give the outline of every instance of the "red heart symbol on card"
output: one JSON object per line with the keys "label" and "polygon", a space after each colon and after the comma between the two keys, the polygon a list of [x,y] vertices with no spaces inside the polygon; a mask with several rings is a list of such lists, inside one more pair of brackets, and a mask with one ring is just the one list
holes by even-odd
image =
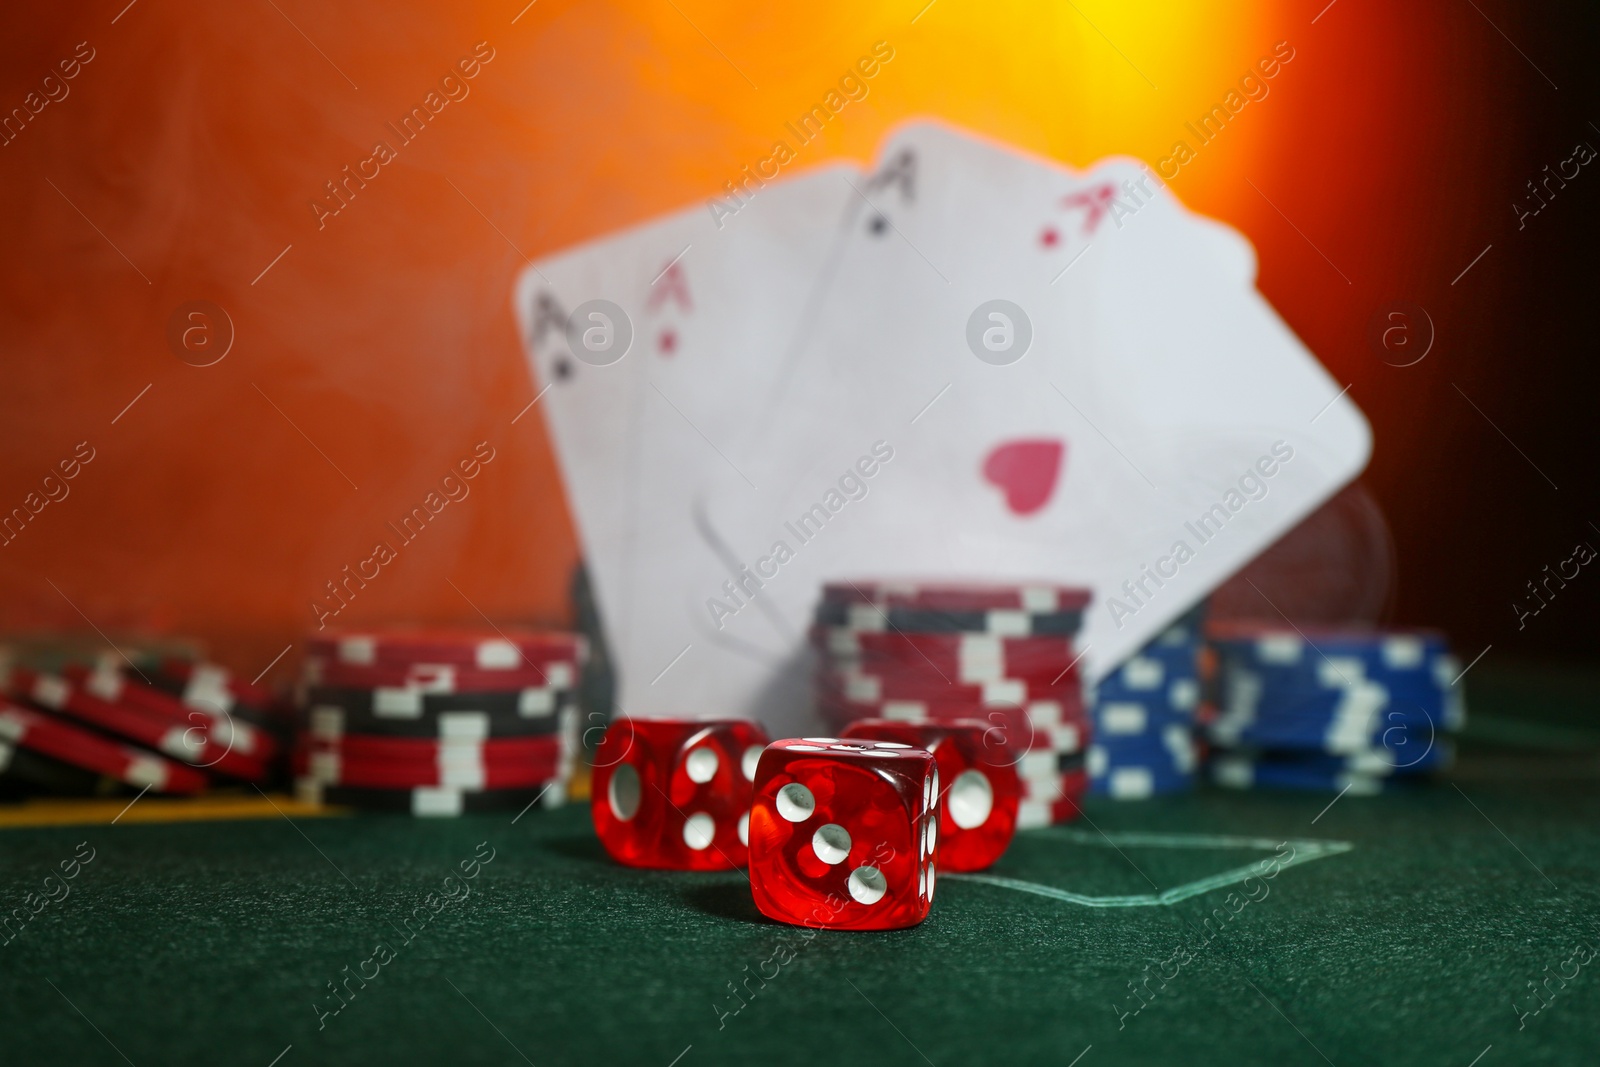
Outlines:
{"label": "red heart symbol on card", "polygon": [[1065,450],[1064,441],[1048,439],[1025,439],[1003,443],[995,447],[984,460],[982,471],[984,478],[1003,492],[1009,509],[1017,515],[1028,515],[1043,508],[1051,497],[1059,478]]}

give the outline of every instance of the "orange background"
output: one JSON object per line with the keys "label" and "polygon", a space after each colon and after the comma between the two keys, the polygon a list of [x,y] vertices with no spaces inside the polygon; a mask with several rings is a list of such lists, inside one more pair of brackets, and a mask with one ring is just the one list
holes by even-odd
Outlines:
{"label": "orange background", "polygon": [[[15,507],[83,439],[97,457],[0,555],[0,626],[196,635],[249,677],[313,622],[311,601],[482,440],[497,451],[463,503],[453,504],[357,597],[337,621],[565,621],[576,545],[538,408],[511,424],[533,397],[508,299],[524,261],[715,194],[881,39],[896,55],[789,171],[839,155],[869,160],[886,127],[913,115],[933,115],[1081,167],[1111,153],[1155,160],[1281,39],[1296,57],[1171,186],[1186,203],[1245,232],[1260,251],[1262,289],[1375,421],[1374,486],[1393,513],[1415,590],[1446,582],[1404,546],[1427,532],[1416,484],[1485,428],[1462,418],[1443,357],[1400,372],[1375,360],[1366,343],[1367,318],[1389,299],[1417,299],[1460,337],[1482,333],[1485,298],[1514,261],[1490,255],[1460,287],[1447,283],[1502,229],[1514,161],[1481,127],[1515,106],[1506,85],[1544,87],[1471,8],[1341,0],[1318,16],[1319,3],[973,3],[814,3],[783,10],[691,0],[596,3],[363,4],[254,0],[224,6],[114,0],[67,14],[32,6],[2,16],[0,104],[10,109],[83,39],[97,56],[0,156],[4,224],[4,392],[0,399],[0,509]],[[199,298],[227,309],[237,338],[220,364],[196,369],[169,352],[166,320],[178,304]],[[496,55],[414,143],[400,147],[388,129],[482,40]],[[320,231],[309,201],[381,136],[400,154]],[[1425,595],[1401,611],[1449,608]]]}

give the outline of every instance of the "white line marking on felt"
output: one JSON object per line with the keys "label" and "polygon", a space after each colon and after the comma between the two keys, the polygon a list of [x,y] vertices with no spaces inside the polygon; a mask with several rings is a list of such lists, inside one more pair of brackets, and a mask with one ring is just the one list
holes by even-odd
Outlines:
{"label": "white line marking on felt", "polygon": [[290,1043],[267,1067],[276,1067],[276,1065],[293,1046]]}
{"label": "white line marking on felt", "polygon": [[674,1067],[693,1046],[690,1043],[667,1067]]}
{"label": "white line marking on felt", "polygon": [[1476,1065],[1493,1046],[1491,1042],[1467,1067],[1476,1067]]}
{"label": "white line marking on felt", "polygon": [[[1222,835],[1174,835],[1132,832],[1092,835],[1079,831],[1046,829],[1038,832],[1057,837],[1065,837],[1079,844],[1104,845],[1115,848],[1119,845],[1183,849],[1228,848],[1276,849],[1282,844],[1290,844],[1295,850],[1294,855],[1280,863],[1280,870],[1353,850],[1351,842],[1327,840],[1297,840],[1283,841]],[[979,874],[951,874],[947,877],[997,886],[1088,907],[1140,907],[1169,906],[1216,889],[1239,883],[1260,873],[1257,864],[1247,864],[1158,893],[1111,896],[1094,896],[1002,876]]]}
{"label": "white line marking on felt", "polygon": [[1089,1043],[1086,1047],[1067,1067],[1074,1067],[1093,1046]]}

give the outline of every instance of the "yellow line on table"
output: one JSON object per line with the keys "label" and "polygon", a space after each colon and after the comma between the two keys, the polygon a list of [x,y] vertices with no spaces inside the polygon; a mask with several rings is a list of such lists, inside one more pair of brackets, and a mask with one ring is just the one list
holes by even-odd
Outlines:
{"label": "yellow line on table", "polygon": [[305,804],[286,795],[269,798],[258,796],[206,796],[190,798],[145,797],[130,807],[126,798],[92,799],[75,798],[37,799],[14,805],[0,805],[0,829],[53,826],[107,824],[118,818],[119,823],[166,823],[280,818],[284,813],[300,817],[340,816],[348,810]]}

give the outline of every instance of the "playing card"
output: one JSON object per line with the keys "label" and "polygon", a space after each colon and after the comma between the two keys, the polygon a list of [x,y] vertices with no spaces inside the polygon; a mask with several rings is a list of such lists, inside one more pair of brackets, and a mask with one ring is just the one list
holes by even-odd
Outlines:
{"label": "playing card", "polygon": [[654,564],[641,579],[638,618],[646,659],[675,666],[648,685],[625,681],[625,698],[646,712],[693,705],[761,717],[779,729],[804,719],[804,631],[822,579],[951,576],[1083,583],[1097,592],[1081,641],[1090,678],[1121,660],[1361,469],[1369,449],[1367,427],[1355,409],[1253,289],[1254,259],[1242,238],[1186,212],[1141,166],[1112,160],[1081,176],[932,124],[918,123],[890,138],[875,174],[861,181],[849,236],[796,345],[756,401],[721,463],[691,473],[669,493],[655,483],[645,491],[656,502],[683,491],[689,518],[670,520],[665,505],[648,505]]}
{"label": "playing card", "polygon": [[[646,459],[672,464],[683,432],[704,450],[700,431],[720,432],[716,412],[733,404],[701,404],[704,393],[735,399],[744,379],[758,367],[775,365],[763,350],[796,315],[836,240],[836,222],[853,191],[844,176],[858,171],[851,165],[819,168],[747,191],[744,197],[684,209],[670,217],[569,250],[530,266],[518,281],[515,303],[544,416],[551,433],[607,634],[625,678],[633,672],[628,650],[632,622],[633,548],[639,536],[649,536],[638,511],[642,479],[662,473],[642,468]],[[679,369],[703,376],[704,390],[678,389]]]}

